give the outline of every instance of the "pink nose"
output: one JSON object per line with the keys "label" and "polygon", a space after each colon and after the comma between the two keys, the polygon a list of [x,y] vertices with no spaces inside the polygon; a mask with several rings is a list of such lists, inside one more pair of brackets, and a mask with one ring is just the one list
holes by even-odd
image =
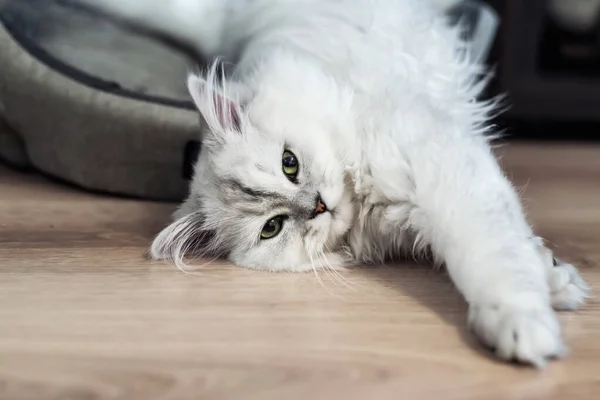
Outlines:
{"label": "pink nose", "polygon": [[319,196],[316,203],[315,212],[314,210],[315,215],[318,215],[323,213],[327,211],[327,207],[325,203],[322,200],[320,196]]}

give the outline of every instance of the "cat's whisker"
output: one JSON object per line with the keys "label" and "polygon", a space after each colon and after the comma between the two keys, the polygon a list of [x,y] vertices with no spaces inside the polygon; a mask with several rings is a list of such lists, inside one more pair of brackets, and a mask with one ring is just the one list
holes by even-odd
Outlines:
{"label": "cat's whisker", "polygon": [[311,264],[312,268],[316,278],[320,285],[324,288],[329,292],[329,290],[328,290],[319,276],[316,266],[314,261],[312,252],[309,251],[308,254]]}
{"label": "cat's whisker", "polygon": [[[351,280],[338,270],[333,267],[336,273],[350,285],[349,288],[355,291],[360,292],[358,288],[367,288],[367,286],[356,282]],[[352,254],[349,248],[343,245],[342,250],[346,255],[350,259],[352,259]],[[331,252],[331,248],[329,247],[329,243],[325,243],[325,246],[328,252]]]}
{"label": "cat's whisker", "polygon": [[317,255],[320,260],[321,265],[323,270],[334,284],[338,284],[341,283],[339,278],[336,274],[334,270],[332,268],[326,257],[324,252],[320,249],[321,250],[317,250]]}
{"label": "cat's whisker", "polygon": [[346,288],[355,292],[357,291],[352,282],[350,281],[341,274],[333,267],[329,265],[327,268],[328,268],[331,274],[334,278],[336,283],[340,284]]}
{"label": "cat's whisker", "polygon": [[[327,259],[322,249],[321,248],[321,252],[323,259],[325,267],[330,270],[332,275],[335,277],[337,282],[343,285],[348,288],[356,291],[356,289],[351,285],[355,284],[352,282],[341,273],[334,267],[331,264]],[[329,245],[325,242],[324,246],[327,252],[331,252]]]}
{"label": "cat's whisker", "polygon": [[322,269],[325,274],[332,282],[336,283],[336,281],[335,277],[332,277],[330,272],[327,267],[326,261],[322,252],[323,251],[316,250],[315,252],[315,256],[319,262],[320,265],[322,265]]}
{"label": "cat's whisker", "polygon": [[328,261],[322,249],[317,249],[316,251],[316,255],[320,262],[322,266],[322,268],[325,273],[330,279],[330,280],[336,284],[341,283],[338,276],[336,275]]}
{"label": "cat's whisker", "polygon": [[335,297],[340,297],[333,293],[324,283],[320,278],[316,267],[314,258],[316,258],[325,274],[329,277],[331,281],[335,283],[335,280],[331,277],[329,272],[327,269],[327,261],[324,255],[322,250],[322,246],[318,246],[312,240],[308,243],[307,250],[310,259],[313,270],[317,279],[323,288],[327,291],[329,295]]}
{"label": "cat's whisker", "polygon": [[[333,272],[330,265],[327,260],[323,251],[322,248],[317,249],[315,254],[321,263],[323,270],[333,283],[342,283],[336,278],[335,274],[332,276],[331,272]],[[331,292],[328,288],[325,288],[330,295],[334,297],[339,297],[337,298],[343,297],[336,293]]]}

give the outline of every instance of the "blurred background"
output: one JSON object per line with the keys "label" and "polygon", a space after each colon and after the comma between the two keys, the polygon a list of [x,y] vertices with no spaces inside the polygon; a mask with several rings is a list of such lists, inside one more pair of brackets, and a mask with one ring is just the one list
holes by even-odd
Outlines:
{"label": "blurred background", "polygon": [[599,20],[600,0],[489,0],[485,2],[496,10],[500,19],[499,27],[489,59],[490,65],[497,66],[497,74],[489,89],[489,94],[507,93],[510,106],[509,110],[499,118],[498,123],[512,139],[563,140],[600,140],[600,28]]}

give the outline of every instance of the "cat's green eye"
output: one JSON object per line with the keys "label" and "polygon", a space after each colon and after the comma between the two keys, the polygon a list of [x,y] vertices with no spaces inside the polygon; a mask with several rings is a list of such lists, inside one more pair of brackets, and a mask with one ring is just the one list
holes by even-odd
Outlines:
{"label": "cat's green eye", "polygon": [[281,232],[283,225],[284,216],[276,216],[268,221],[264,226],[261,232],[260,237],[262,239],[270,239],[275,237]]}
{"label": "cat's green eye", "polygon": [[282,169],[287,178],[291,181],[295,183],[299,168],[299,163],[297,158],[295,154],[288,150],[285,150],[282,155]]}

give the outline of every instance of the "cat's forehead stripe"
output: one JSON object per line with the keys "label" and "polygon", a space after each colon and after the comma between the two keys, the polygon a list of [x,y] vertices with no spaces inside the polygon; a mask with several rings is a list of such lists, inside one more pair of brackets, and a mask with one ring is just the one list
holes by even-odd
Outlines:
{"label": "cat's forehead stripe", "polygon": [[285,197],[279,193],[266,190],[262,189],[255,189],[248,186],[236,179],[229,179],[223,183],[228,186],[232,189],[236,191],[241,192],[252,198],[256,199],[260,199],[269,198],[273,200],[280,201],[285,201]]}

